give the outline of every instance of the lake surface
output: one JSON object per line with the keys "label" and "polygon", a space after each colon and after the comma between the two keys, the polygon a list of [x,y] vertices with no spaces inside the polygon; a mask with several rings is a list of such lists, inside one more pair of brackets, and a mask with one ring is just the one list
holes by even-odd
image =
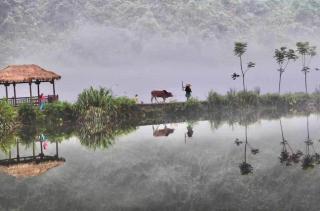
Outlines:
{"label": "lake surface", "polygon": [[[320,210],[319,198],[320,192],[320,169],[318,164],[320,148],[320,115],[314,114],[307,116],[293,116],[281,118],[282,132],[279,119],[271,120],[260,120],[252,124],[241,123],[216,125],[209,121],[173,123],[164,125],[140,126],[126,135],[120,136],[107,144],[89,144],[72,136],[57,144],[52,140],[35,143],[35,155],[40,154],[42,145],[44,154],[55,156],[58,145],[58,157],[66,159],[61,164],[36,176],[16,177],[0,171],[0,210]],[[19,150],[20,157],[33,155],[33,143],[26,144],[20,139]],[[16,143],[11,146],[11,159],[17,155]],[[0,161],[9,158],[9,153],[0,152]]]}

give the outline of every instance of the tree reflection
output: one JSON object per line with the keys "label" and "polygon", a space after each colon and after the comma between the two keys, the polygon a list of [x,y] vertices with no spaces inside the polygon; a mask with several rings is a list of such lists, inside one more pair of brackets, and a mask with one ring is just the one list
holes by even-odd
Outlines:
{"label": "tree reflection", "polygon": [[280,163],[284,164],[287,166],[291,166],[293,162],[294,163],[299,163],[300,161],[300,159],[303,154],[300,150],[294,152],[292,148],[288,142],[285,138],[283,130],[282,120],[280,118],[280,125],[282,141],[280,143],[282,146],[282,148],[279,159],[280,159]]}
{"label": "tree reflection", "polygon": [[305,150],[306,152],[303,158],[302,163],[302,168],[305,169],[305,170],[314,168],[317,163],[318,165],[320,158],[320,156],[316,151],[314,147],[313,141],[310,137],[309,122],[309,118],[307,115],[307,138],[305,142],[306,147]]}
{"label": "tree reflection", "polygon": [[[242,163],[239,164],[240,172],[243,175],[247,175],[253,172],[253,166],[249,163],[247,161],[247,148],[249,148],[251,153],[251,154],[255,155],[259,153],[259,149],[255,148],[254,148],[249,144],[248,139],[248,127],[246,123],[244,127],[245,129],[245,133],[244,150],[244,158],[242,162]],[[239,138],[238,137],[235,141],[235,143],[238,147],[239,146],[243,144],[243,141],[239,140]]]}
{"label": "tree reflection", "polygon": [[91,149],[98,149],[96,148],[104,149],[108,148],[115,143],[115,139],[119,136],[125,135],[130,133],[136,130],[135,126],[129,124],[125,125],[115,125],[105,124],[94,122],[85,122],[75,128],[75,134],[78,138],[81,144]]}

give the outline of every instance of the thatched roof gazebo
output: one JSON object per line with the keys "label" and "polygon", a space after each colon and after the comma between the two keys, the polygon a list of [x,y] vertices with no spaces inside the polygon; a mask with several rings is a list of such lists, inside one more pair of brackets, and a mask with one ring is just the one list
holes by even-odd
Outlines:
{"label": "thatched roof gazebo", "polygon": [[[53,86],[53,95],[46,96],[47,101],[51,101],[58,100],[58,96],[55,92],[55,80],[61,79],[61,76],[51,71],[46,70],[37,65],[32,64],[30,65],[11,65],[1,70],[0,71],[0,84],[5,85],[6,96],[6,100],[13,105],[16,106],[22,103],[26,103],[26,102],[34,104],[38,103],[38,101],[40,94],[40,83],[45,82],[50,82]],[[29,85],[30,97],[23,97],[17,98],[16,93],[16,84],[22,84],[27,82]],[[14,90],[14,98],[8,98],[8,88],[12,83]],[[33,97],[32,92],[32,83],[35,83],[37,86],[37,97]]]}

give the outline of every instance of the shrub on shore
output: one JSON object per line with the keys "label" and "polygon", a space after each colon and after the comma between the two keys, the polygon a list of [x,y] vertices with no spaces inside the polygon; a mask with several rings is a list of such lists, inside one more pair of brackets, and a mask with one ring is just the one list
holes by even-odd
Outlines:
{"label": "shrub on shore", "polygon": [[63,102],[57,101],[59,102],[48,103],[45,108],[44,113],[47,122],[53,123],[57,123],[68,122],[75,120],[75,112],[74,105],[67,102]]}
{"label": "shrub on shore", "polygon": [[18,120],[23,124],[28,124],[40,122],[44,119],[44,116],[38,107],[35,106],[28,103],[23,103],[25,104],[21,104],[18,108]]}

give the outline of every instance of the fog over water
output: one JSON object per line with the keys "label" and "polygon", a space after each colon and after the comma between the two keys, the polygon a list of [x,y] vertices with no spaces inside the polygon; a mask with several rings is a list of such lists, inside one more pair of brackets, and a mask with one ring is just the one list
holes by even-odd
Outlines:
{"label": "fog over water", "polygon": [[[319,31],[320,21],[320,4],[313,1],[240,0],[183,0],[171,1],[143,0],[127,1],[123,0],[55,1],[4,0],[0,4],[0,37],[3,41],[0,46],[0,62],[2,67],[11,64],[23,64],[34,63],[61,74],[63,79],[56,84],[61,99],[73,101],[82,90],[92,85],[112,88],[115,95],[125,95],[131,97],[137,93],[145,103],[150,101],[150,91],[154,89],[165,89],[173,92],[177,101],[185,98],[181,88],[181,81],[192,83],[194,95],[203,100],[211,89],[221,93],[227,92],[230,88],[241,89],[241,80],[232,81],[230,74],[239,70],[239,61],[233,54],[233,41],[248,41],[248,53],[244,57],[245,62],[253,61],[258,64],[247,76],[248,90],[259,86],[262,92],[276,92],[278,80],[277,66],[273,57],[274,49],[284,45],[294,48],[297,41],[309,41],[314,45],[320,46]],[[289,65],[283,79],[283,92],[304,91],[304,77],[300,70],[302,64],[298,61]],[[313,91],[319,84],[320,72],[312,71],[309,75],[309,90]],[[27,89],[18,85],[18,95],[27,96]],[[311,67],[319,67],[319,55],[312,62]],[[51,93],[51,85],[43,85],[44,93]],[[4,96],[4,88],[0,93]]]}

